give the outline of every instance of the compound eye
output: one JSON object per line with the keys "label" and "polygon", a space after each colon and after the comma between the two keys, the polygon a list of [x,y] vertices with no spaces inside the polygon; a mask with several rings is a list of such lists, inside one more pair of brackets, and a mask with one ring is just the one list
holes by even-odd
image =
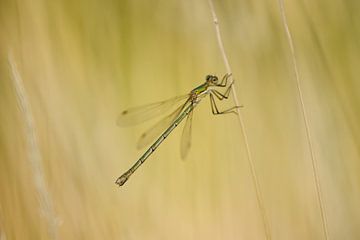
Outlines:
{"label": "compound eye", "polygon": [[216,76],[212,76],[214,77],[212,79],[213,83],[217,83],[218,79]]}

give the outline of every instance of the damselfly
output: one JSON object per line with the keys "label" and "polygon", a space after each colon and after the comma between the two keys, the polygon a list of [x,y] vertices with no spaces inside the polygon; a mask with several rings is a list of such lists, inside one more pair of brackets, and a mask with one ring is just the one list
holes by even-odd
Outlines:
{"label": "damselfly", "polygon": [[[214,115],[231,113],[235,113],[235,110],[241,106],[235,106],[223,111],[219,111],[215,101],[215,98],[221,101],[228,98],[231,90],[232,82],[228,85],[228,80],[231,74],[226,74],[219,83],[218,76],[211,75],[207,75],[205,83],[193,89],[190,93],[163,101],[140,107],[133,108],[123,111],[117,120],[117,124],[120,126],[130,125],[142,122],[163,113],[164,111],[168,110],[176,103],[182,100],[187,100],[183,104],[148,131],[141,135],[138,145],[138,147],[142,147],[150,143],[155,138],[160,135],[160,136],[136,162],[132,167],[118,178],[115,183],[122,186],[129,178],[145,161],[169,135],[180,123],[187,115],[187,118],[182,136],[181,145],[181,158],[185,158],[190,148],[191,129],[193,110],[205,96],[209,96],[211,105],[212,112]],[[225,92],[221,93],[218,89],[225,88]]]}

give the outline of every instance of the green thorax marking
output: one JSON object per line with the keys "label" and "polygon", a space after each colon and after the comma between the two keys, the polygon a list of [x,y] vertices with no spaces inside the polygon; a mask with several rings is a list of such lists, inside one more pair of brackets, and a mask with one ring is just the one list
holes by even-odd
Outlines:
{"label": "green thorax marking", "polygon": [[191,92],[196,94],[197,95],[198,95],[207,90],[208,86],[208,85],[207,83],[203,83],[203,84],[193,89]]}

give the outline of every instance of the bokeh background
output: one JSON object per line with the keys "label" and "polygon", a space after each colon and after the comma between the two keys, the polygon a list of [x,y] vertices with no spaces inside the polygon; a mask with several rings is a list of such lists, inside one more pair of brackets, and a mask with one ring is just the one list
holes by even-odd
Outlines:
{"label": "bokeh background", "polygon": [[[121,189],[113,183],[144,151],[135,149],[138,137],[156,121],[150,121],[135,127],[123,128],[116,127],[116,117],[125,108],[162,100],[185,93],[203,82],[207,73],[223,75],[225,70],[219,50],[207,1],[89,0],[85,1],[1,0],[0,8],[0,239],[266,239],[240,127],[235,115],[213,117],[208,99],[198,106],[194,115],[192,148],[186,161],[181,161],[179,151],[181,128],[177,129]],[[272,239],[324,239],[310,156],[296,88],[288,45],[282,25],[277,1],[245,1],[225,0],[215,2],[225,46],[234,74],[239,100],[244,106],[242,111]],[[306,107],[309,117],[330,239],[360,239],[360,67],[360,2],[356,0],[286,1],[286,11],[295,46]],[[10,53],[22,78],[33,116],[41,159],[40,166],[32,166],[27,132],[26,118],[20,108],[8,59]],[[43,176],[48,207],[44,207],[36,182]]]}

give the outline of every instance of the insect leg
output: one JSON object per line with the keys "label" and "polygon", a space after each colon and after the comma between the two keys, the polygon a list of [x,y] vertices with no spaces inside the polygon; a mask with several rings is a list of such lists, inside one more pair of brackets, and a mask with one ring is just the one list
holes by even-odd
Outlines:
{"label": "insect leg", "polygon": [[219,84],[217,86],[221,87],[225,87],[227,84],[227,82],[229,78],[232,74],[233,73],[226,73]]}
{"label": "insect leg", "polygon": [[217,107],[214,97],[212,93],[210,93],[210,99],[211,107],[213,115],[219,115],[223,114],[232,113],[236,114],[235,108],[236,109],[237,109],[243,106],[234,106],[230,108],[223,111],[219,111],[219,109]]}

